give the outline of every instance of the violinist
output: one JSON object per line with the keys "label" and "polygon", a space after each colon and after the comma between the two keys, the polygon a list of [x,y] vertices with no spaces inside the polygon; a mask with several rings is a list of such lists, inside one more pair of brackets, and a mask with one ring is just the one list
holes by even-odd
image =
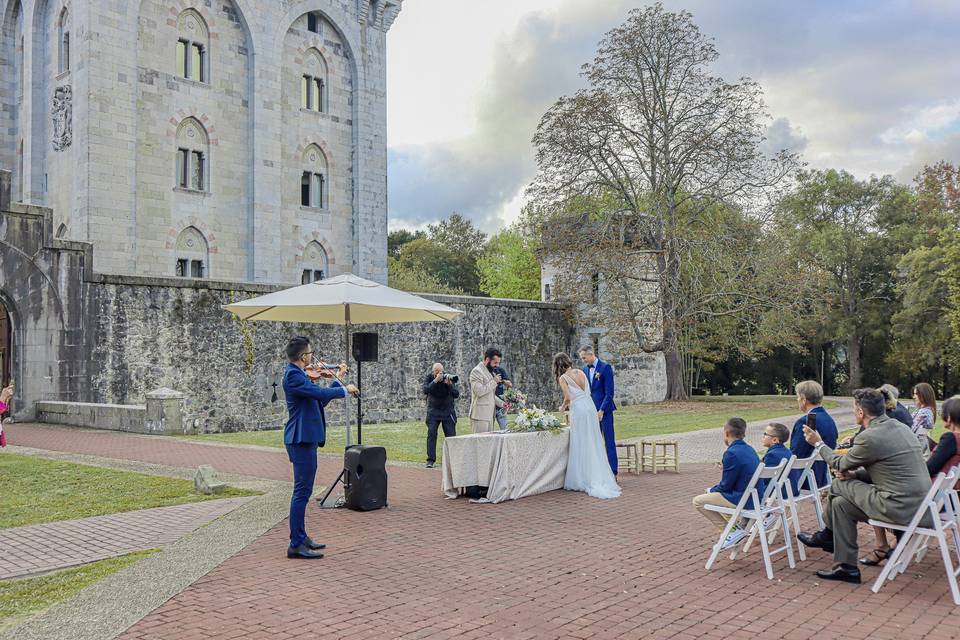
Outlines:
{"label": "violinist", "polygon": [[308,338],[297,336],[289,340],[286,350],[289,363],[283,375],[283,386],[289,417],[284,430],[284,443],[294,471],[294,485],[289,517],[290,533],[290,543],[287,552],[288,558],[322,558],[323,554],[319,552],[326,545],[316,543],[306,534],[304,520],[306,507],[312,493],[317,467],[317,448],[324,446],[326,431],[324,407],[332,400],[350,395],[359,397],[359,390],[352,384],[344,385],[336,378],[328,388],[313,384],[306,371],[309,366],[310,371],[319,377],[340,377],[346,372],[346,364],[341,364],[337,369],[337,374],[321,365],[315,365]]}

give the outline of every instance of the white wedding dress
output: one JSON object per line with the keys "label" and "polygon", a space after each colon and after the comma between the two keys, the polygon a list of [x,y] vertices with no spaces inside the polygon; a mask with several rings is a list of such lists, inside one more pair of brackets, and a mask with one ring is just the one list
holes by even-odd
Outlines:
{"label": "white wedding dress", "polygon": [[585,492],[590,496],[605,499],[619,497],[621,490],[610,468],[608,459],[596,409],[590,393],[579,385],[574,376],[565,373],[561,376],[565,379],[571,399],[570,408],[570,437],[568,461],[564,485],[564,489]]}

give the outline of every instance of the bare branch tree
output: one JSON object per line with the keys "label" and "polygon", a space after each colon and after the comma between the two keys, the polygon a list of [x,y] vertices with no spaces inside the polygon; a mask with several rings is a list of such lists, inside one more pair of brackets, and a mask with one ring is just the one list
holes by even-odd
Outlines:
{"label": "bare branch tree", "polygon": [[652,252],[651,269],[626,266],[623,254],[602,256],[616,246],[592,246],[597,235],[582,239],[592,247],[589,255],[576,258],[586,270],[600,271],[614,286],[647,285],[646,279],[656,279],[658,318],[663,328],[653,340],[641,338],[639,318],[649,316],[632,302],[626,305],[623,317],[612,310],[608,323],[615,332],[622,324],[641,349],[662,349],[666,361],[669,399],[686,398],[680,349],[685,323],[702,301],[684,299],[683,262],[693,246],[688,240],[717,203],[734,206],[762,220],[772,191],[798,166],[796,157],[784,151],[770,159],[760,151],[769,120],[759,86],[746,78],[731,84],[709,74],[718,55],[711,40],[701,33],[688,12],[669,13],[659,4],[631,11],[625,23],[609,32],[599,45],[595,59],[582,68],[590,86],[572,96],[560,98],[543,117],[533,140],[537,149],[538,175],[527,193],[543,209],[569,214],[569,205],[587,197],[607,203],[612,224],[621,225],[635,249],[641,247]]}

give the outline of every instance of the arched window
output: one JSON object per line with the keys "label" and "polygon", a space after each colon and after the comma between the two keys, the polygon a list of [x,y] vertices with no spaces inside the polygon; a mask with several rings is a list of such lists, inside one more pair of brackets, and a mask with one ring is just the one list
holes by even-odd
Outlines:
{"label": "arched window", "polygon": [[306,247],[303,255],[303,259],[301,283],[306,284],[324,279],[329,275],[327,254],[323,247],[316,241],[312,241]]}
{"label": "arched window", "polygon": [[301,205],[306,207],[321,208],[326,208],[328,204],[327,161],[325,156],[317,144],[310,144],[304,153],[302,162],[303,170],[301,178]]}
{"label": "arched window", "polygon": [[64,73],[70,70],[70,34],[68,21],[69,15],[66,7],[61,12],[58,22],[58,41],[59,45],[58,56],[58,73]]}
{"label": "arched window", "polygon": [[305,57],[304,73],[301,79],[301,108],[321,112],[328,112],[328,70],[326,62],[318,50],[310,48]]}
{"label": "arched window", "polygon": [[66,238],[68,233],[68,228],[65,223],[61,223],[58,227],[55,237],[59,239]]}
{"label": "arched window", "polygon": [[175,275],[178,277],[203,278],[208,276],[209,266],[209,256],[208,245],[202,233],[196,228],[191,226],[184,229],[178,236],[176,247]]}
{"label": "arched window", "polygon": [[323,33],[323,27],[321,15],[319,12],[309,12],[307,15],[307,27],[308,31],[320,35]]}
{"label": "arched window", "polygon": [[178,31],[178,39],[176,53],[177,75],[184,78],[204,83],[208,82],[208,60],[209,32],[206,24],[202,17],[195,10],[189,9],[180,14],[177,21]]}
{"label": "arched window", "polygon": [[206,191],[209,183],[209,171],[208,158],[209,140],[206,131],[200,122],[193,118],[187,118],[181,122],[177,132],[176,177],[176,183],[179,188],[195,191]]}

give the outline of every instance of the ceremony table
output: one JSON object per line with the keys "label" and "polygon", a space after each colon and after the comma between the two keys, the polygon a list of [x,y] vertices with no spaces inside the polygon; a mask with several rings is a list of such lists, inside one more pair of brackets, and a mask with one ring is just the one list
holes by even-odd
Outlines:
{"label": "ceremony table", "polygon": [[445,438],[442,451],[443,491],[448,498],[456,498],[461,488],[476,485],[487,487],[487,500],[494,503],[562,488],[566,471],[569,445],[569,428],[564,428],[560,432],[484,433]]}

